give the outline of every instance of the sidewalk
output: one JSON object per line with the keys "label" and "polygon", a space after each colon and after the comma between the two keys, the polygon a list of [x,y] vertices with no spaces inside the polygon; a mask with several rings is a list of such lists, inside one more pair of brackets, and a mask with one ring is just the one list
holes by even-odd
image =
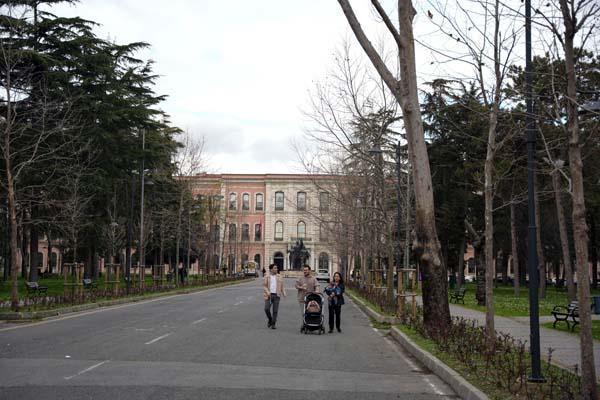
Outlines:
{"label": "sidewalk", "polygon": [[[547,361],[549,348],[553,348],[552,359],[553,362],[564,367],[571,369],[576,365],[580,365],[581,361],[580,353],[579,336],[548,328],[540,327],[540,347],[542,359]],[[529,317],[516,317],[512,318],[495,316],[495,327],[496,331],[509,334],[513,337],[529,344],[530,340],[530,332]],[[451,304],[450,311],[452,316],[460,316],[477,321],[481,326],[485,326],[485,313],[478,311]],[[600,342],[594,340],[594,359],[597,371],[600,371]],[[540,324],[554,321],[553,316],[540,316]],[[599,319],[597,315],[593,315],[592,319]]]}

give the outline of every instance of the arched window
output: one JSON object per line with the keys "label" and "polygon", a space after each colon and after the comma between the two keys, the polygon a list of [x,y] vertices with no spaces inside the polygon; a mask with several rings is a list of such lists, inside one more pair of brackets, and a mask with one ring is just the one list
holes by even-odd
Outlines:
{"label": "arched window", "polygon": [[322,271],[329,271],[329,258],[328,254],[323,252],[324,253],[320,253],[318,261],[318,268],[319,272]]}
{"label": "arched window", "polygon": [[297,195],[297,210],[300,211],[306,211],[307,206],[306,197],[306,193],[304,192],[298,192]]}
{"label": "arched window", "polygon": [[248,258],[248,254],[242,254],[241,259],[241,263],[243,267],[246,267],[248,262],[249,256]]}
{"label": "arched window", "polygon": [[246,223],[242,224],[241,240],[244,241],[249,241],[249,224],[244,224]]}
{"label": "arched window", "polygon": [[262,193],[258,193],[256,194],[255,205],[255,210],[258,211],[262,211],[264,207],[264,198]]}
{"label": "arched window", "polygon": [[261,255],[259,254],[255,254],[254,258],[254,262],[256,263],[259,268],[261,264]]}
{"label": "arched window", "polygon": [[237,233],[236,224],[230,224],[229,227],[229,240],[231,241],[235,241],[237,236]]}
{"label": "arched window", "polygon": [[229,210],[236,210],[237,208],[237,194],[235,193],[230,193],[229,198]]}
{"label": "arched window", "polygon": [[275,232],[274,239],[279,241],[283,240],[283,222],[281,221],[277,221],[275,224]]}
{"label": "arched window", "polygon": [[280,191],[276,192],[275,193],[275,211],[283,211],[284,209],[284,193]]}
{"label": "arched window", "polygon": [[302,239],[306,237],[306,225],[303,221],[299,221],[297,225],[297,237]]}
{"label": "arched window", "polygon": [[250,204],[249,195],[248,193],[244,193],[242,196],[242,210],[249,210],[250,208]]}
{"label": "arched window", "polygon": [[229,254],[228,259],[228,268],[231,272],[235,271],[236,263],[236,258],[234,254]]}

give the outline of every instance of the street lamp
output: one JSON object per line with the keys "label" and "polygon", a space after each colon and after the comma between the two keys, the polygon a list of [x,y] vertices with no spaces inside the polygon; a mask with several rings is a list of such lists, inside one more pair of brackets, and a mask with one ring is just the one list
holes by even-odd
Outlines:
{"label": "street lamp", "polygon": [[526,104],[526,119],[528,174],[528,219],[529,223],[528,234],[528,255],[527,260],[529,276],[530,329],[531,376],[528,381],[537,382],[545,382],[541,370],[540,347],[538,281],[536,242],[535,197],[534,175],[535,171],[535,153],[536,141],[535,122],[533,117],[532,81],[533,75],[531,41],[531,0],[525,0],[525,14],[526,22],[525,26],[526,34],[525,42],[526,48],[525,84]]}

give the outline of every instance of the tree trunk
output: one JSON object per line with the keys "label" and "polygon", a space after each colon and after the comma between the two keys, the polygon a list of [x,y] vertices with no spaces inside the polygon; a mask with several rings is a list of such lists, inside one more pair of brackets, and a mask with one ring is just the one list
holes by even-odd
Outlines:
{"label": "tree trunk", "polygon": [[38,250],[39,238],[38,231],[35,225],[31,223],[30,234],[30,244],[29,248],[30,258],[29,281],[34,282],[38,280]]}
{"label": "tree trunk", "polygon": [[338,0],[354,34],[381,77],[398,102],[402,110],[408,145],[414,183],[415,205],[415,239],[413,248],[420,257],[419,263],[422,267],[423,285],[422,289],[424,324],[427,330],[432,334],[444,331],[449,327],[451,321],[448,301],[446,268],[442,261],[440,243],[437,235],[431,174],[420,109],[417,82],[414,41],[412,23],[416,12],[411,1],[398,1],[399,32],[394,28],[377,0],[371,0],[397,41],[401,79],[397,80],[389,70],[363,31],[350,5],[348,0]]}
{"label": "tree trunk", "polygon": [[569,301],[573,301],[576,300],[576,290],[573,277],[573,269],[571,259],[569,241],[566,222],[562,200],[562,190],[560,180],[559,171],[555,169],[551,174],[555,199],[555,204],[557,215],[558,225],[560,237],[563,263],[568,296]]}
{"label": "tree trunk", "polygon": [[596,238],[596,226],[595,221],[594,212],[589,213],[590,227],[590,255],[592,266],[592,287],[597,290],[598,284],[598,258]]}
{"label": "tree trunk", "polygon": [[545,298],[546,294],[546,263],[544,255],[542,242],[541,237],[541,212],[539,202],[539,198],[538,177],[537,172],[534,176],[534,183],[535,217],[536,225],[539,229],[536,229],[536,250],[538,258],[539,284],[539,298]]}
{"label": "tree trunk", "polygon": [[560,4],[565,27],[564,41],[565,61],[567,80],[567,109],[568,118],[567,127],[569,139],[569,164],[572,182],[572,207],[573,235],[576,259],[578,296],[580,317],[580,339],[582,387],[583,398],[587,400],[598,399],[594,358],[590,305],[590,294],[588,252],[588,243],[584,191],[583,171],[579,133],[576,83],[574,46],[573,42],[576,32],[577,15],[570,16],[571,9],[566,0],[560,0]]}
{"label": "tree trunk", "polygon": [[485,285],[486,307],[486,332],[488,340],[488,346],[493,347],[495,338],[494,313],[493,292],[495,275],[493,254],[494,246],[493,198],[494,197],[493,186],[493,178],[494,160],[496,148],[496,131],[498,115],[498,103],[494,102],[489,117],[488,137],[487,146],[486,158],[484,166],[484,193],[485,209],[484,213],[485,227],[485,244],[484,248],[485,256]]}
{"label": "tree trunk", "polygon": [[179,270],[178,272],[179,264],[179,254],[181,238],[181,231],[183,206],[184,194],[183,189],[181,189],[180,199],[179,200],[178,215],[176,237],[175,259],[174,276],[174,282],[177,287],[178,283],[178,279]]}
{"label": "tree trunk", "polygon": [[517,298],[520,294],[520,278],[518,245],[517,241],[516,220],[516,206],[514,202],[515,201],[511,201],[510,208],[511,232],[511,257],[512,261],[513,277],[514,294]]}
{"label": "tree trunk", "polygon": [[464,256],[466,244],[466,237],[463,235],[460,246],[459,251],[458,263],[457,284],[457,288],[461,288],[464,282]]}

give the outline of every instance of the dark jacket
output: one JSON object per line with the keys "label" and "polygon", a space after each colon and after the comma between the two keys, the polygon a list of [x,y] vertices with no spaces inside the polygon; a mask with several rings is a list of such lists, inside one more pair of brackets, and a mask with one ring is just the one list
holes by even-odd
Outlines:
{"label": "dark jacket", "polygon": [[[324,291],[330,300],[330,305],[336,305],[340,306],[344,304],[345,304],[343,294],[345,290],[345,287],[343,283],[340,283],[339,285],[332,288],[327,287]],[[328,296],[332,295],[333,293],[333,298]]]}

